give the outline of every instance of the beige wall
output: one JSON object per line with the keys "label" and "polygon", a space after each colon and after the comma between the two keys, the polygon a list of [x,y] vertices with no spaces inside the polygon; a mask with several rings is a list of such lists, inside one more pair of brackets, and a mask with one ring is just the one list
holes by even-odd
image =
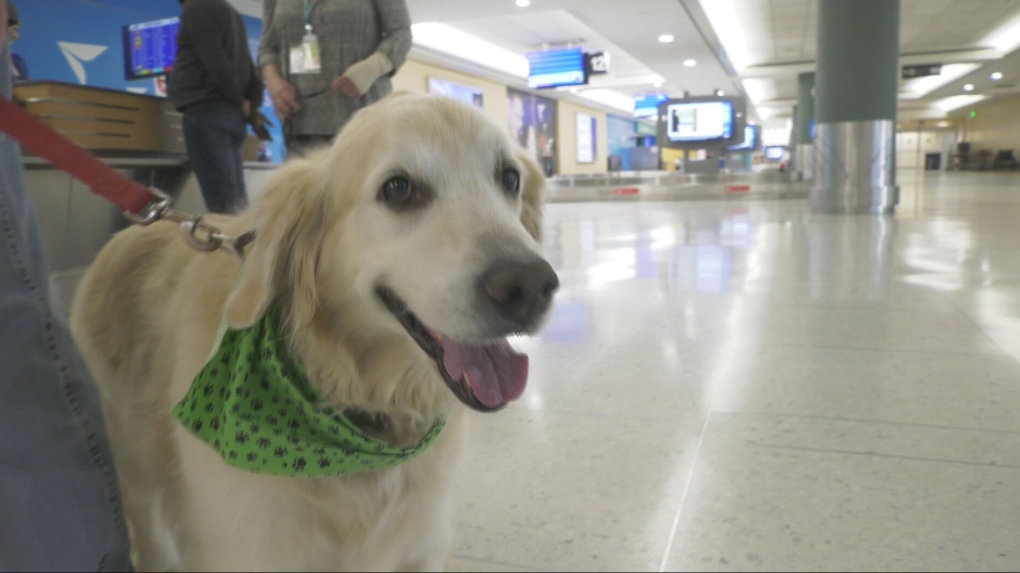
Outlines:
{"label": "beige wall", "polygon": [[[566,175],[607,173],[608,139],[606,112],[554,99],[557,103],[557,172]],[[506,85],[489,81],[421,62],[410,58],[393,78],[394,90],[404,90],[421,93],[428,93],[428,78],[433,77],[481,89],[483,93],[484,112],[509,133],[509,104]],[[595,118],[597,126],[597,152],[594,163],[578,163],[576,149],[576,122],[578,112],[587,114]]]}
{"label": "beige wall", "polygon": [[[959,109],[951,115],[955,118],[960,118],[961,140],[972,142],[974,150],[983,149],[990,149],[994,151],[1001,149],[1013,149],[1020,158],[1020,96],[1010,96]],[[978,113],[976,118],[969,118],[971,109]]]}
{"label": "beige wall", "polygon": [[[564,175],[607,173],[608,139],[606,112],[576,105],[562,101],[558,101],[557,114],[557,135],[558,173]],[[577,137],[576,133],[577,125],[577,113],[583,113],[595,118],[597,126],[597,152],[593,163],[577,163]]]}
{"label": "beige wall", "polygon": [[467,86],[479,88],[483,91],[483,109],[497,124],[509,133],[507,89],[505,85],[488,81],[464,74],[409,59],[393,78],[393,84],[394,90],[404,90],[421,93],[428,93],[428,78],[433,77]]}

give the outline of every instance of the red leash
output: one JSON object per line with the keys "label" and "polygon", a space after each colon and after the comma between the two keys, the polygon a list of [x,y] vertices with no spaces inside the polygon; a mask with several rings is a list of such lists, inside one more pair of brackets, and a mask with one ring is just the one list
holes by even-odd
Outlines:
{"label": "red leash", "polygon": [[0,97],[0,131],[6,132],[29,150],[88,185],[92,192],[109,200],[125,211],[138,215],[158,197],[149,188],[122,175],[70,140],[4,97]]}
{"label": "red leash", "polygon": [[161,219],[179,223],[185,239],[193,247],[202,251],[213,251],[225,247],[243,258],[244,248],[254,240],[254,230],[237,237],[226,236],[216,228],[203,222],[201,215],[192,215],[171,209],[172,198],[161,190],[147,187],[124,176],[102,162],[93,155],[4,97],[0,96],[0,131],[5,132],[34,153],[88,185],[92,192],[110,201],[125,211],[124,215],[133,223],[147,225]]}

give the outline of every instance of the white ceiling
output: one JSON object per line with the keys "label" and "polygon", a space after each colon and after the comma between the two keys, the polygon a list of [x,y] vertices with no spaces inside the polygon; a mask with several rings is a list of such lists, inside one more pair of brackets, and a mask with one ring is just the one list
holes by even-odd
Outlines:
{"label": "white ceiling", "polygon": [[[676,0],[533,0],[527,8],[518,8],[512,0],[407,0],[414,23],[437,22],[446,24],[521,55],[541,47],[543,43],[558,45],[582,39],[585,52],[604,51],[611,55],[610,78],[594,78],[590,88],[602,88],[609,81],[618,92],[630,95],[661,91],[679,94],[686,90],[693,94],[707,94],[717,89],[734,93],[738,86],[718,62],[681,3]],[[656,74],[666,81],[662,89],[656,88],[647,79]],[[658,36],[671,33],[676,40],[668,44],[659,43]],[[699,64],[690,68],[683,66],[683,60],[693,59]]]}
{"label": "white ceiling", "polygon": [[[919,98],[911,94],[919,81],[901,82],[900,118],[938,117],[946,113],[933,104],[945,98],[967,93],[992,97],[1018,92],[1016,79],[1020,74],[1020,59],[1015,55],[1006,55],[989,45],[989,36],[1020,16],[1020,0],[901,0],[900,64],[968,64],[974,69]],[[756,78],[750,81],[763,95],[759,103],[760,111],[787,117],[797,96],[796,74],[814,70],[817,24],[817,0],[733,0],[741,27],[745,32],[750,66],[740,71],[740,78]],[[1003,72],[1003,79],[995,82],[989,78],[992,71]],[[962,88],[967,83],[975,84],[975,91],[965,93]],[[949,77],[950,68],[944,71],[944,77]]]}
{"label": "white ceiling", "polygon": [[[441,23],[519,55],[546,45],[579,44],[587,51],[604,51],[611,55],[611,74],[594,78],[587,89],[606,88],[627,96],[649,93],[707,95],[718,89],[753,96],[759,118],[788,118],[796,97],[796,75],[814,69],[817,0],[531,0],[531,6],[518,8],[513,0],[407,0],[413,23]],[[901,84],[900,117],[936,117],[945,113],[933,105],[942,98],[963,94],[962,85],[973,82],[976,94],[992,97],[1020,91],[1020,51],[1005,55],[988,44],[990,35],[1020,17],[1020,0],[902,0],[900,64],[957,63],[971,64],[972,70],[923,96],[905,97],[920,86],[905,82]],[[469,62],[470,53],[444,54],[444,62],[475,73],[485,73],[485,64]],[[734,16],[722,22],[726,29],[714,30],[704,7],[709,1],[711,11],[729,3]],[[732,62],[742,63],[724,42],[735,25],[746,50],[746,64],[736,68]],[[261,0],[230,0],[244,13],[261,17]],[[665,45],[656,39],[662,34],[673,34],[675,41]],[[1004,79],[994,82],[988,77],[993,70],[1003,73]],[[695,67],[684,67],[683,60],[696,59]],[[652,85],[656,79],[664,81],[662,89]],[[430,50],[418,46],[419,54]],[[1020,43],[1020,27],[1015,30]]]}

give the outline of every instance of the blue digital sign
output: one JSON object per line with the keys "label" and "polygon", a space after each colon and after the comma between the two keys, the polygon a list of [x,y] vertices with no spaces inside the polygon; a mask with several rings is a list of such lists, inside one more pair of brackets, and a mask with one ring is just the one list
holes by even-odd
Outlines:
{"label": "blue digital sign", "polygon": [[659,103],[669,100],[669,96],[665,94],[656,94],[654,95],[635,96],[635,106],[633,114],[634,118],[653,118],[657,116]]}
{"label": "blue digital sign", "polygon": [[167,75],[172,69],[177,50],[177,37],[180,24],[179,18],[175,17],[123,26],[125,65],[125,79],[132,80]]}
{"label": "blue digital sign", "polygon": [[759,147],[758,138],[758,134],[759,126],[751,125],[745,125],[744,140],[739,144],[729,147],[728,150],[733,151],[754,151]]}
{"label": "blue digital sign", "polygon": [[527,54],[529,68],[528,87],[533,88],[550,88],[562,86],[582,85],[587,83],[584,56],[581,48],[562,49],[531,52]]}

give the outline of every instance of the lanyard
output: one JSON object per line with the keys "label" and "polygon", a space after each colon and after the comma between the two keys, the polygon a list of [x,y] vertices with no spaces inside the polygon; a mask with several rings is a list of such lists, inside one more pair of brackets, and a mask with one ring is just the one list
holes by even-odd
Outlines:
{"label": "lanyard", "polygon": [[313,0],[310,5],[308,0],[303,0],[304,10],[304,26],[306,31],[310,31],[311,27],[310,22],[312,13],[314,9],[320,0]]}

